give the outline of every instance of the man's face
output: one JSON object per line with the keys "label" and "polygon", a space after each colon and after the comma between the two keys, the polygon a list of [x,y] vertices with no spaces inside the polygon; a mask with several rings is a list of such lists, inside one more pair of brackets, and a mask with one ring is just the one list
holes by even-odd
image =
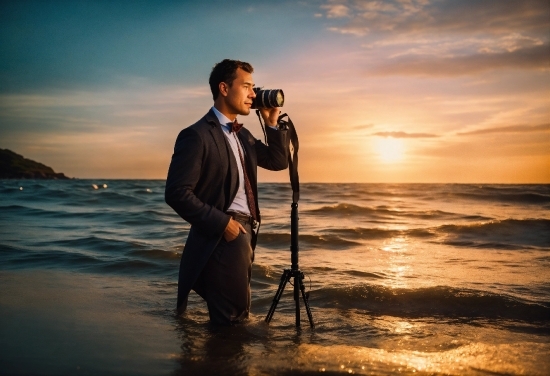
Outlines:
{"label": "man's face", "polygon": [[226,86],[227,94],[225,97],[226,106],[230,112],[239,115],[248,115],[254,99],[256,95],[253,90],[254,84],[252,74],[238,68],[236,72],[236,77],[231,86]]}

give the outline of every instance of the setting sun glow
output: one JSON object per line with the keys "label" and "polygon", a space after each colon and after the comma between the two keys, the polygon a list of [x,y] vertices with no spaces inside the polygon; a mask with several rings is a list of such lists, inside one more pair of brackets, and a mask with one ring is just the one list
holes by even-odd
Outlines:
{"label": "setting sun glow", "polygon": [[385,137],[387,138],[379,138],[374,141],[374,148],[380,160],[385,163],[394,163],[402,161],[404,158],[404,153],[405,149],[403,141],[404,140],[392,138]]}

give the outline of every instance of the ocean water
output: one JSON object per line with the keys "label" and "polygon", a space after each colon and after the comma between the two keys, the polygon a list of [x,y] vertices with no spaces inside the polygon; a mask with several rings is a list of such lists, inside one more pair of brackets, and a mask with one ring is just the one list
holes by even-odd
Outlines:
{"label": "ocean water", "polygon": [[[302,184],[299,205],[299,261],[316,329],[311,329],[302,303],[300,329],[296,328],[292,287],[288,284],[269,325],[264,322],[284,269],[290,267],[290,214],[292,193],[289,184],[260,184],[260,206],[263,218],[252,276],[252,317],[246,325],[232,328],[210,327],[205,303],[192,292],[187,313],[181,318],[174,314],[179,261],[189,226],[163,202],[164,180],[112,180],[28,181],[4,180],[0,182],[0,348],[0,367],[8,374],[214,374],[243,375],[300,374],[359,374],[550,375],[550,185],[376,184]],[[59,328],[35,341],[44,327]],[[109,328],[101,326],[117,318]],[[41,288],[55,298],[46,298]],[[83,313],[74,307],[87,307]]]}

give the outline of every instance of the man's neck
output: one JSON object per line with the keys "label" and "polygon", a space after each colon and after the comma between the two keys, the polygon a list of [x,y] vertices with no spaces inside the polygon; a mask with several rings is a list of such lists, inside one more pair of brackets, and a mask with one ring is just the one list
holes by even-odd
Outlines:
{"label": "man's neck", "polygon": [[237,114],[234,114],[230,113],[224,105],[219,103],[220,102],[215,102],[213,107],[217,110],[222,114],[227,117],[230,121],[233,121],[237,116]]}

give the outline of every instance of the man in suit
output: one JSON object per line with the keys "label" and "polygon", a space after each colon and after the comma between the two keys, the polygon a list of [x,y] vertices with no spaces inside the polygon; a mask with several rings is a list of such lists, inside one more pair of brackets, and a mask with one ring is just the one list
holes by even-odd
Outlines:
{"label": "man in suit", "polygon": [[287,132],[277,127],[279,108],[259,109],[266,126],[267,145],[258,140],[245,128],[238,130],[237,115],[248,115],[255,97],[252,65],[241,61],[225,59],[213,67],[209,82],[215,104],[206,115],[197,122],[181,131],[176,141],[166,183],[165,200],[191,226],[181,259],[179,274],[177,308],[179,314],[185,311],[189,292],[193,289],[207,302],[211,322],[215,324],[231,325],[247,318],[250,310],[250,286],[251,270],[260,218],[258,207],[257,166],[272,170],[282,170],[288,167],[288,147]]}

